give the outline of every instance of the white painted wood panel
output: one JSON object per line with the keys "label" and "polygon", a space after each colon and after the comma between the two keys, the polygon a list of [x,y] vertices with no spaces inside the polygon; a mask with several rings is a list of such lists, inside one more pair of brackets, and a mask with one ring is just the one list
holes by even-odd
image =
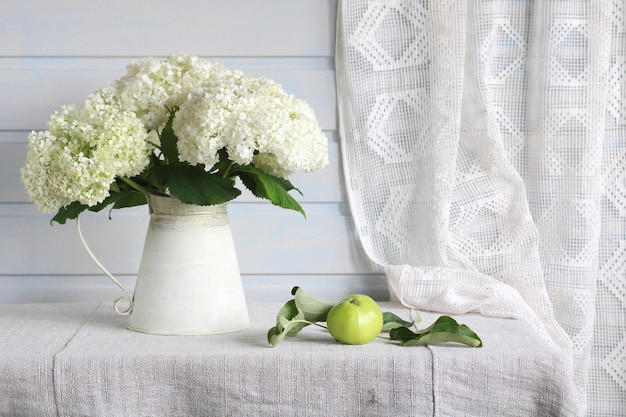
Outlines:
{"label": "white painted wood panel", "polygon": [[69,0],[57,1],[37,0],[3,1],[0,22],[0,39],[7,40],[0,43],[0,56],[118,56],[161,55],[183,50],[196,55],[265,57],[270,56],[329,56],[333,55],[336,0],[105,0]]}
{"label": "white painted wood panel", "polygon": [[[87,95],[121,76],[132,59],[184,51],[259,76],[269,77],[281,83],[286,91],[310,102],[329,140],[330,165],[320,172],[295,175],[291,180],[305,194],[297,199],[302,202],[308,217],[271,206],[246,192],[228,207],[247,298],[252,301],[284,301],[295,284],[331,301],[354,292],[368,293],[382,299],[388,295],[383,275],[370,265],[359,244],[352,225],[344,188],[337,128],[334,58],[336,0],[107,0],[66,0],[57,3],[44,0],[23,0],[19,2],[3,1],[0,17],[0,143],[0,302],[53,302],[83,300],[111,300],[121,293],[99,270],[81,246],[74,223],[50,226],[51,215],[39,212],[28,200],[18,173],[25,158],[28,131],[44,129],[50,114],[64,104],[80,104]],[[83,217],[84,233],[94,252],[131,290],[140,259],[148,218],[146,207],[114,212],[111,221],[104,212]]]}

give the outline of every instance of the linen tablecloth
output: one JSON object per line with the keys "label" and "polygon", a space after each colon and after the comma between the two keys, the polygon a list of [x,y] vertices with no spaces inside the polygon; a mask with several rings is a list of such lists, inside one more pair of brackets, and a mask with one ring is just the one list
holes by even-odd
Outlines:
{"label": "linen tablecloth", "polygon": [[[351,346],[338,343],[323,329],[310,325],[295,338],[286,340],[275,348],[268,346],[266,335],[281,304],[249,304],[253,325],[247,330],[228,334],[208,336],[157,336],[134,332],[125,328],[127,317],[115,315],[109,303],[78,303],[74,304],[26,304],[0,305],[0,416],[364,416],[569,416],[574,414],[575,400],[563,360],[521,321],[468,315],[456,317],[459,322],[467,324],[481,336],[484,347],[472,348],[453,344],[421,347],[402,347],[381,339],[365,345]],[[411,311],[393,304],[381,303],[383,309],[409,319]],[[433,322],[437,315],[421,313],[424,326]]]}

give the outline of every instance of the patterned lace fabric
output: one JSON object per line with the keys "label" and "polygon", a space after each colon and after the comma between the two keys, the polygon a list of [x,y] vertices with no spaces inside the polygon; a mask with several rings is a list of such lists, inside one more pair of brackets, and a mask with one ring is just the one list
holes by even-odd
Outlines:
{"label": "patterned lace fabric", "polygon": [[369,257],[386,272],[392,296],[415,308],[454,313],[471,311],[494,316],[523,318],[551,344],[570,359],[583,414],[594,416],[626,414],[626,10],[621,0],[585,1],[480,0],[475,2],[390,0],[381,1],[339,1],[337,43],[337,78],[341,140],[348,195],[358,234]]}

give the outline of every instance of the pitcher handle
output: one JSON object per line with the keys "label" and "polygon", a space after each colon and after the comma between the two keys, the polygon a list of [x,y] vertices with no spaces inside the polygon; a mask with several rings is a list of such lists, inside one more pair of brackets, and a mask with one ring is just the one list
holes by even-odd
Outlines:
{"label": "pitcher handle", "polygon": [[126,315],[130,314],[133,308],[133,299],[127,290],[101,263],[95,256],[90,249],[85,240],[82,233],[80,225],[80,213],[76,219],[77,228],[78,234],[83,245],[86,251],[99,268],[106,274],[108,278],[112,281],[124,292],[127,299],[129,303],[129,307],[122,311],[119,307],[119,303],[124,300],[124,296],[120,297],[114,301],[113,306],[116,313],[122,315]]}

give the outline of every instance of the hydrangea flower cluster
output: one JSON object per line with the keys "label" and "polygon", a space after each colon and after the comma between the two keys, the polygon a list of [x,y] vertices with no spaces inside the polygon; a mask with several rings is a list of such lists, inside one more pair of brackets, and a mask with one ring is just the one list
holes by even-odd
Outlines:
{"label": "hydrangea flower cluster", "polygon": [[218,151],[225,147],[230,159],[240,165],[248,165],[252,163],[257,167],[273,175],[285,178],[296,172],[306,172],[320,169],[328,163],[327,140],[319,128],[312,108],[305,102],[285,93],[280,85],[269,79],[247,77],[233,74],[227,83],[222,83],[217,89],[201,87],[191,92],[174,117],[172,127],[178,139],[178,147],[181,159],[193,164],[202,164],[211,168],[219,159]]}
{"label": "hydrangea flower cluster", "polygon": [[150,57],[134,62],[127,66],[126,74],[98,92],[103,98],[107,102],[133,112],[140,118],[148,130],[159,130],[168,119],[168,109],[176,108],[185,100],[189,92],[204,84],[213,86],[221,83],[221,77],[231,71],[220,64],[208,62],[197,57],[184,54],[174,54],[163,60]]}
{"label": "hydrangea flower cluster", "polygon": [[[250,77],[241,72],[185,54],[174,54],[165,59],[146,58],[128,65],[126,74],[88,97],[81,108],[65,105],[51,116],[47,131],[30,133],[26,163],[22,169],[22,177],[29,197],[44,212],[60,211],[54,219],[61,222],[77,216],[80,211],[110,203],[116,208],[146,203],[145,194],[169,195],[189,204],[218,204],[236,197],[241,192],[235,188],[234,177],[239,176],[244,184],[258,197],[269,199],[274,204],[303,212],[300,206],[286,193],[295,188],[286,178],[293,173],[319,170],[328,164],[328,142],[317,122],[313,109],[304,101],[287,94],[278,83],[268,79]],[[133,193],[144,195],[140,199],[128,197]]]}
{"label": "hydrangea flower cluster", "polygon": [[117,176],[135,176],[142,172],[149,162],[149,155],[153,148],[149,140],[152,135],[146,130],[141,122],[134,114],[103,103],[99,100],[88,100],[80,110],[71,105],[64,106],[52,115],[48,123],[49,131],[33,132],[28,137],[28,151],[25,165],[22,169],[22,176],[29,198],[44,212],[53,212],[75,201],[90,207],[102,202],[108,196],[111,185]]}

